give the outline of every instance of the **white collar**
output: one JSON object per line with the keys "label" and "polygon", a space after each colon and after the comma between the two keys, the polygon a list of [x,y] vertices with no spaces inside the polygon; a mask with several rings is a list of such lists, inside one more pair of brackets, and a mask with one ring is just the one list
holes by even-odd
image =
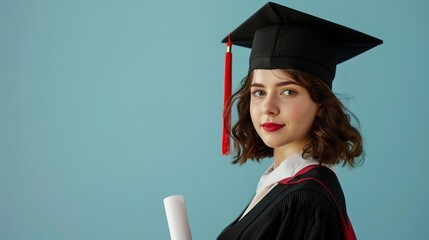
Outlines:
{"label": "white collar", "polygon": [[[272,185],[286,178],[294,176],[297,172],[309,165],[319,164],[320,163],[312,158],[305,159],[302,157],[302,153],[296,153],[291,156],[280,163],[278,167],[274,169],[274,165],[271,165],[261,177],[257,187],[256,192],[260,191],[259,190]],[[327,166],[332,169],[332,166]]]}

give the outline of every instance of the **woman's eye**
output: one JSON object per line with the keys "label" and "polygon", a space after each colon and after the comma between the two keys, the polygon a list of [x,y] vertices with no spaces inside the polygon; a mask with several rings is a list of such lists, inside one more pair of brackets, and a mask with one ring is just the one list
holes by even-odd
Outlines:
{"label": "woman's eye", "polygon": [[264,95],[264,92],[261,90],[256,90],[252,92],[252,95],[255,97],[259,97]]}
{"label": "woman's eye", "polygon": [[297,92],[296,91],[289,89],[285,90],[281,93],[284,95],[289,95],[287,96],[292,95],[293,95]]}

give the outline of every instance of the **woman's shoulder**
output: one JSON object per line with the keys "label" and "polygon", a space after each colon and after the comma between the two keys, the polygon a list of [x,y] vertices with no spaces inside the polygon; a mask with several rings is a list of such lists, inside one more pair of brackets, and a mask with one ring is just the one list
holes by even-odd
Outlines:
{"label": "woman's shoulder", "polygon": [[315,208],[322,207],[327,210],[335,210],[335,205],[331,199],[330,196],[323,187],[320,186],[317,182],[311,181],[303,181],[303,182],[290,186],[280,185],[277,187],[286,189],[278,197],[275,205],[280,208],[288,208],[286,209],[294,208],[298,205],[302,206],[306,208]]}
{"label": "woman's shoulder", "polygon": [[290,188],[297,190],[306,190],[316,192],[323,195],[329,198],[334,197],[343,197],[343,193],[341,185],[334,171],[329,168],[325,166],[316,166],[305,172],[285,181],[279,181],[279,185],[289,189]]}
{"label": "woman's shoulder", "polygon": [[276,208],[288,210],[295,208],[305,210],[324,208],[322,211],[327,211],[332,212],[338,215],[338,210],[341,210],[341,215],[346,216],[347,210],[343,191],[336,175],[329,167],[320,166],[294,178],[286,184],[279,183],[277,187],[281,189],[276,202]]}

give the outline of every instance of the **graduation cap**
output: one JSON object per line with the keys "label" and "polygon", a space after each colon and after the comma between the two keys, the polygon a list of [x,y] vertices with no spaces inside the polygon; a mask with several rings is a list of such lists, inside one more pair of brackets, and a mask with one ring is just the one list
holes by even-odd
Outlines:
{"label": "graduation cap", "polygon": [[[227,49],[225,65],[225,85],[224,106],[225,108],[231,96],[231,78],[232,74],[231,64],[232,60],[231,47],[235,45],[251,48],[249,63],[249,73],[256,69],[297,69],[314,75],[324,81],[331,89],[336,69],[336,65],[352,58],[382,43],[381,40],[350,28],[274,3],[269,2],[260,9],[222,40],[222,42],[227,44]],[[229,153],[229,138],[227,129],[230,129],[230,117],[228,111],[224,108],[224,125],[222,147],[222,153],[225,155]]]}

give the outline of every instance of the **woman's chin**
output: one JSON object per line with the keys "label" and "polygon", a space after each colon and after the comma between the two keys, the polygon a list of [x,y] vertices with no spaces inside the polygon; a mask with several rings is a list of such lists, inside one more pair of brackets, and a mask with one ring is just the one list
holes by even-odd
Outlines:
{"label": "woman's chin", "polygon": [[263,138],[263,143],[264,141],[265,145],[271,148],[277,148],[281,147],[285,145],[285,143],[278,141],[277,141],[270,139],[264,140]]}

